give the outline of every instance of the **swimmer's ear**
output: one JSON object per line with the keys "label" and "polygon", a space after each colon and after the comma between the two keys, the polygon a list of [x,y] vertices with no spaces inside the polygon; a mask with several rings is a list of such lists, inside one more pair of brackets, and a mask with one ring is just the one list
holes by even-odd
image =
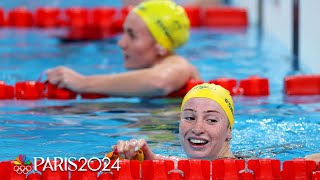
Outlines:
{"label": "swimmer's ear", "polygon": [[156,47],[159,55],[163,56],[167,54],[169,52],[159,44],[156,44]]}

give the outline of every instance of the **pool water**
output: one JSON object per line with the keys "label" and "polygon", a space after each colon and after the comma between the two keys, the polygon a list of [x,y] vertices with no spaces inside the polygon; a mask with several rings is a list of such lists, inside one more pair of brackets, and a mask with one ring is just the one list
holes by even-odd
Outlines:
{"label": "pool water", "polygon": [[[187,45],[178,49],[178,53],[190,60],[200,71],[202,78],[206,81],[220,77],[229,77],[240,80],[252,75],[258,75],[269,78],[270,90],[270,96],[264,97],[253,97],[235,96],[235,123],[231,145],[234,153],[247,157],[269,157],[279,159],[283,161],[297,157],[302,157],[308,154],[319,152],[320,142],[320,96],[302,97],[286,97],[283,92],[283,79],[287,74],[292,74],[291,65],[292,58],[288,50],[276,39],[270,34],[259,34],[255,27],[249,27],[245,29],[209,29],[201,28],[192,30],[191,38]],[[79,98],[75,100],[38,100],[34,101],[12,100],[0,100],[0,160],[12,160],[20,154],[24,154],[31,158],[36,156],[47,157],[102,157],[119,140],[127,140],[133,138],[144,138],[148,141],[155,152],[167,155],[185,156],[178,139],[178,126],[180,99],[109,98],[92,100],[84,100]],[[18,81],[37,80],[43,71],[56,66],[63,65],[74,69],[86,75],[95,74],[124,72],[121,50],[116,44],[118,36],[101,41],[74,43],[62,43],[52,36],[60,30],[18,29],[0,28],[0,35],[0,79],[9,84],[13,84]]]}

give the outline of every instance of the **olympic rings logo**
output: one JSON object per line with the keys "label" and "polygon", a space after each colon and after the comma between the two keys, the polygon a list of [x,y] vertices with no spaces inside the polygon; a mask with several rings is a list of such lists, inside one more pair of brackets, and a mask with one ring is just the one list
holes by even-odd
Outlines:
{"label": "olympic rings logo", "polygon": [[13,168],[14,171],[18,174],[26,174],[30,171],[32,170],[32,166],[30,165],[25,166],[23,165],[19,166],[21,165],[15,165]]}

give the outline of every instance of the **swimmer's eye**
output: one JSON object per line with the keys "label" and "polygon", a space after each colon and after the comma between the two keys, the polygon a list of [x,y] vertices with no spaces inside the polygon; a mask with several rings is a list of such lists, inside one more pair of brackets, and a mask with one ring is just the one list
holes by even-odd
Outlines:
{"label": "swimmer's eye", "polygon": [[219,121],[216,119],[208,119],[206,120],[208,124],[215,124]]}
{"label": "swimmer's eye", "polygon": [[188,117],[184,117],[184,119],[189,121],[194,120],[195,120],[195,118],[191,116],[186,116]]}
{"label": "swimmer's eye", "polygon": [[125,28],[125,32],[129,37],[131,39],[135,39],[136,38],[136,34],[134,32],[131,28],[127,28],[126,30]]}
{"label": "swimmer's eye", "polygon": [[129,37],[132,39],[136,39],[136,35],[131,31],[128,31]]}

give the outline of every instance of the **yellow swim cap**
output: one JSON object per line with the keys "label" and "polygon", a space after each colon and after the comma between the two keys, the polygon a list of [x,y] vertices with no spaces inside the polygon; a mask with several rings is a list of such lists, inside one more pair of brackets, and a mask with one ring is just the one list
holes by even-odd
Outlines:
{"label": "yellow swim cap", "polygon": [[182,103],[181,107],[181,111],[182,111],[185,104],[189,99],[194,98],[207,98],[216,101],[222,108],[226,114],[228,118],[230,125],[231,129],[233,127],[234,123],[234,106],[232,98],[229,91],[219,85],[204,83],[193,87],[185,96]]}
{"label": "yellow swim cap", "polygon": [[147,26],[150,31],[152,35],[159,44],[166,49],[170,51],[184,44],[188,40],[189,36],[189,32],[190,24],[187,15],[182,7],[169,0],[150,0],[141,3],[132,10],[140,16]]}

